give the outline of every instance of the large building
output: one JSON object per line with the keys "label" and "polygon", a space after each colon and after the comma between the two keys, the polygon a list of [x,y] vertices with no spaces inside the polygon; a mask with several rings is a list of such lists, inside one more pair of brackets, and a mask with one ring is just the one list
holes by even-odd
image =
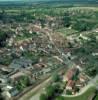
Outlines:
{"label": "large building", "polygon": [[67,82],[66,89],[71,90],[73,89],[78,78],[79,73],[79,69],[77,68],[73,68],[69,70],[68,71],[66,75],[66,80]]}

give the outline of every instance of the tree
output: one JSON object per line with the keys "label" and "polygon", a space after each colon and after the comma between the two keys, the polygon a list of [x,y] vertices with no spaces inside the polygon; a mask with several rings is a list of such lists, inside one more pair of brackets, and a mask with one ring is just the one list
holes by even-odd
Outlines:
{"label": "tree", "polygon": [[41,94],[40,96],[40,100],[47,100],[47,96],[45,94]]}
{"label": "tree", "polygon": [[57,82],[61,80],[60,79],[59,75],[55,73],[53,76],[53,79],[52,77],[53,82]]}
{"label": "tree", "polygon": [[39,19],[40,22],[43,29],[45,26],[45,20],[43,19]]}
{"label": "tree", "polygon": [[63,22],[64,20],[64,25],[65,27],[69,27],[71,24],[71,20],[70,16],[68,12],[67,11],[64,15]]}
{"label": "tree", "polygon": [[0,87],[0,100],[4,100],[3,96],[2,95],[2,89]]}
{"label": "tree", "polygon": [[93,34],[89,34],[89,36],[87,36],[91,39],[90,43],[96,43],[97,39],[96,41],[96,36]]}
{"label": "tree", "polygon": [[66,99],[62,96],[60,96],[55,99],[57,100],[64,100]]}
{"label": "tree", "polygon": [[17,82],[16,87],[17,89],[21,91],[22,90],[28,86],[32,85],[31,84],[30,80],[28,76],[22,76],[20,80]]}
{"label": "tree", "polygon": [[66,90],[66,94],[68,95],[72,95],[72,92],[70,90]]}
{"label": "tree", "polygon": [[73,44],[70,42],[68,42],[68,48],[73,48]]}
{"label": "tree", "polygon": [[62,90],[60,86],[60,83],[57,83],[54,85],[55,93],[59,94],[62,93]]}
{"label": "tree", "polygon": [[48,98],[51,98],[54,94],[55,90],[53,86],[49,85],[46,89],[46,93]]}
{"label": "tree", "polygon": [[5,43],[7,38],[7,34],[3,32],[1,32],[0,35],[0,47],[6,46],[5,45]]}

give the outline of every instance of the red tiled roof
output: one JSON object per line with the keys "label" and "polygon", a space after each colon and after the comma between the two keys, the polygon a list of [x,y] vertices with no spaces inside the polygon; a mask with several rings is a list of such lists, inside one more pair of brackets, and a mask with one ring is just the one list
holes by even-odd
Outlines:
{"label": "red tiled roof", "polygon": [[75,81],[71,80],[69,80],[67,84],[67,86],[72,87],[74,87],[75,83]]}
{"label": "red tiled roof", "polygon": [[69,80],[71,80],[75,73],[76,73],[77,69],[75,68],[70,69],[67,73],[66,76],[68,79]]}

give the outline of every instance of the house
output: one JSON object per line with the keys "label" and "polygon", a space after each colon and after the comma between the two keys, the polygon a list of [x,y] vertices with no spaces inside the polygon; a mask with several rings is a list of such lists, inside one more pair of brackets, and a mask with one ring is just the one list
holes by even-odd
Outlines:
{"label": "house", "polygon": [[2,91],[7,91],[8,89],[8,91],[12,89],[14,87],[7,85],[3,87],[2,86]]}
{"label": "house", "polygon": [[82,34],[80,34],[79,38],[81,38],[85,40],[90,40],[90,39]]}
{"label": "house", "polygon": [[45,68],[42,69],[43,74],[49,73],[51,70],[51,68],[49,67]]}
{"label": "house", "polygon": [[29,67],[33,66],[32,65],[32,60],[24,58],[20,58],[18,59],[12,60],[14,61],[10,64],[9,68],[12,68],[17,70],[18,69],[23,69]]}
{"label": "house", "polygon": [[18,71],[20,72],[17,72],[10,76],[9,78],[14,81],[19,79],[23,76],[25,76],[25,73]]}
{"label": "house", "polygon": [[17,89],[13,88],[12,89],[3,91],[2,94],[2,95],[5,99],[6,100],[11,100],[12,97],[18,95],[19,91]]}
{"label": "house", "polygon": [[98,56],[98,52],[93,52],[92,55],[94,56]]}
{"label": "house", "polygon": [[66,81],[71,80],[76,76],[78,76],[79,73],[79,69],[77,68],[71,68],[73,69],[69,69],[67,73],[65,79],[66,77]]}
{"label": "house", "polygon": [[75,81],[71,80],[69,80],[66,87],[67,90],[72,90],[73,89],[75,85]]}
{"label": "house", "polygon": [[16,95],[20,92],[19,91],[11,86],[7,85],[5,87],[4,85],[1,89],[2,91],[2,95],[5,99],[6,100],[11,100],[11,97]]}
{"label": "house", "polygon": [[0,86],[6,84],[7,83],[7,79],[5,78],[1,78],[0,76]]}
{"label": "house", "polygon": [[15,96],[19,94],[19,92],[16,88],[12,88],[9,92],[11,96],[11,97]]}
{"label": "house", "polygon": [[78,68],[71,68],[73,69],[69,69],[66,75],[66,82],[67,80],[66,89],[68,90],[72,90],[74,88],[77,81],[78,80],[79,70]]}
{"label": "house", "polygon": [[98,33],[98,29],[96,29],[95,32]]}
{"label": "house", "polygon": [[8,46],[12,46],[14,41],[13,37],[12,39],[11,37],[10,40],[8,42]]}
{"label": "house", "polygon": [[3,67],[1,69],[0,67],[1,74],[2,72],[5,76],[6,75],[12,72],[13,70],[9,68]]}
{"label": "house", "polygon": [[84,83],[79,80],[77,80],[75,86],[80,89],[84,87]]}
{"label": "house", "polygon": [[80,74],[79,77],[80,82],[86,84],[89,80],[87,76],[82,74]]}
{"label": "house", "polygon": [[3,90],[2,95],[5,100],[11,100],[11,95],[8,91],[4,91]]}
{"label": "house", "polygon": [[42,75],[43,74],[41,70],[43,69],[41,68],[35,68],[32,70],[32,74],[33,78],[37,78],[36,79],[40,77],[40,75]]}

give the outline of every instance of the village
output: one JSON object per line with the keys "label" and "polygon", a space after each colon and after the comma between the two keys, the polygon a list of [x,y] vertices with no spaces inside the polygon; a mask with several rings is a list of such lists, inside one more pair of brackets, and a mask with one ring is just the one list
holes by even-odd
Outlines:
{"label": "village", "polygon": [[[79,94],[85,93],[90,87],[91,91],[91,95],[85,96],[86,100],[94,100],[90,98],[93,98],[97,93],[97,81],[96,77],[98,72],[97,68],[98,52],[97,53],[98,47],[97,45],[98,41],[98,25],[95,17],[97,17],[97,10],[91,8],[90,10],[86,8],[79,8],[75,7],[71,8],[63,8],[61,5],[61,8],[54,6],[52,12],[52,8],[46,8],[45,12],[42,8],[32,8],[27,7],[25,12],[24,8],[15,8],[14,7],[12,11],[10,7],[5,9],[4,10],[0,9],[0,100],[4,99],[5,100],[65,100],[65,98],[79,96]],[[83,22],[83,26],[81,26],[82,21],[82,17],[84,14],[87,19],[89,14],[95,23],[89,22],[86,18],[87,22]],[[81,22],[76,21],[79,17]],[[91,16],[91,14],[95,14],[95,16]],[[80,98],[75,100],[81,100]],[[92,78],[93,80],[95,83],[92,82]],[[77,15],[80,14],[80,16]],[[79,24],[81,25],[76,25]]]}
{"label": "village", "polygon": [[[34,86],[39,82],[46,79],[48,77],[57,69],[66,66],[61,60],[56,57],[60,57],[60,55],[58,51],[57,52],[53,44],[48,38],[49,38],[45,32],[47,32],[48,30],[46,31],[41,29],[41,25],[37,24],[39,25],[34,25],[34,27],[29,29],[28,31],[30,35],[30,36],[28,39],[27,37],[22,40],[21,39],[17,41],[16,40],[17,36],[23,37],[23,35],[21,32],[21,27],[16,28],[16,36],[15,34],[8,40],[8,46],[11,48],[9,49],[4,48],[3,51],[1,48],[1,54],[2,56],[6,54],[6,57],[10,58],[12,54],[15,59],[8,65],[1,65],[0,70],[0,83],[2,94],[6,99],[11,98],[17,97],[18,95],[24,91],[27,91],[29,88],[30,87],[34,85]],[[80,66],[76,65],[76,66],[69,69],[68,69],[66,73],[62,75],[60,77],[62,76],[62,81],[61,85],[64,84],[65,84],[63,88],[63,94],[61,95],[75,95],[83,88],[88,84],[89,80],[89,79],[81,70]],[[80,37],[84,39],[85,39],[84,37],[80,35],[79,38],[75,37],[75,36],[71,39],[68,35],[67,40],[68,42],[69,40],[71,44],[72,43],[74,47],[77,47],[81,43],[79,39]],[[74,62],[75,57],[70,55],[72,50],[66,48],[65,53],[66,53],[66,57],[70,60],[73,60]],[[58,44],[55,46],[63,46],[63,43],[59,43],[63,41],[54,41],[56,44],[57,42],[62,45],[58,45]],[[40,41],[36,40],[33,39],[33,37],[31,38],[34,34],[34,38],[39,37],[39,39]],[[77,45],[74,41],[74,39],[78,39],[76,40],[79,41]],[[41,54],[39,59],[39,55],[34,55],[39,52],[39,54]],[[48,58],[47,57],[49,58],[53,60],[54,61],[50,61],[50,64]],[[43,38],[44,36],[44,41],[43,39],[41,40],[41,36]],[[70,67],[72,66],[71,64]],[[9,63],[8,61],[7,63]],[[49,31],[50,32],[50,29]]]}

